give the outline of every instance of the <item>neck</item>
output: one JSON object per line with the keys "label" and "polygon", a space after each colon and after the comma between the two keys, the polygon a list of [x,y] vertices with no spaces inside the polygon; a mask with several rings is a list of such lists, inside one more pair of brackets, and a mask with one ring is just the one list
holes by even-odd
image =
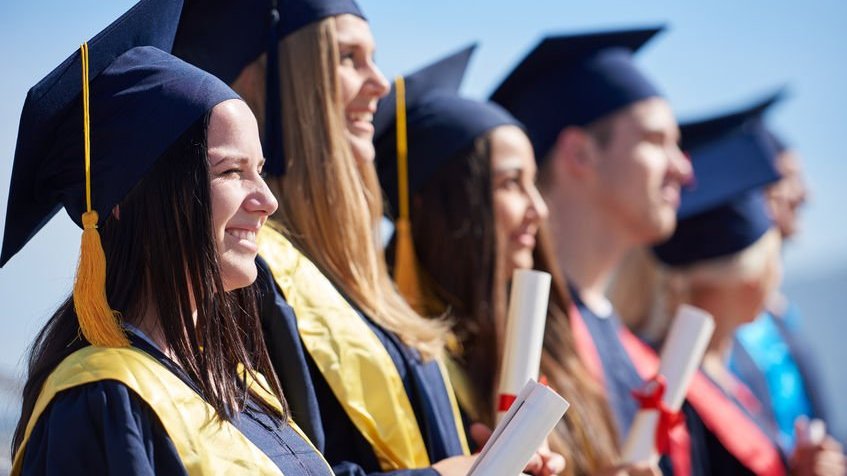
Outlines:
{"label": "neck", "polygon": [[[171,358],[174,362],[178,361],[173,351],[166,338],[159,319],[158,313],[154,310],[152,305],[148,305],[145,312],[137,322],[136,327],[144,333],[167,357]],[[197,316],[197,311],[192,302],[192,316],[196,328]]]}
{"label": "neck", "polygon": [[597,307],[599,302],[605,301],[605,290],[617,266],[632,246],[630,242],[615,225],[614,221],[586,201],[585,197],[577,193],[569,193],[566,186],[557,186],[544,195],[550,209],[550,225],[553,233],[559,268],[563,271],[568,280],[576,286],[583,301],[591,308]]}

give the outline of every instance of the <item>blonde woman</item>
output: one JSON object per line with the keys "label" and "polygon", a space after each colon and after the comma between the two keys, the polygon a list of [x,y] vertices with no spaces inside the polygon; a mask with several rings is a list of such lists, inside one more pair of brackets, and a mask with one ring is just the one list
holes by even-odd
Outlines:
{"label": "blonde woman", "polygon": [[[734,377],[727,366],[735,332],[740,325],[753,321],[764,308],[767,297],[778,288],[781,277],[780,236],[768,213],[763,187],[781,178],[774,166],[776,148],[760,117],[768,102],[748,110],[682,126],[683,139],[692,156],[697,184],[683,194],[679,224],[673,237],[653,250],[664,268],[662,296],[667,315],[672,315],[678,305],[687,303],[703,309],[714,316],[716,327],[702,364],[703,373],[740,409],[742,418],[732,420],[737,433],[743,433],[748,444],[756,443],[759,457],[779,452],[778,430],[765,416],[761,403],[748,388]],[[782,456],[792,474],[844,474],[845,464],[840,445],[830,437],[821,442],[799,445],[792,454]],[[740,457],[741,464],[749,462]],[[727,465],[725,472],[732,472]]]}
{"label": "blonde woman", "polygon": [[291,406],[292,415],[327,458],[337,474],[367,474],[394,471],[416,474],[465,474],[474,458],[467,456],[467,443],[450,382],[440,361],[447,326],[443,322],[426,320],[414,312],[396,291],[385,266],[377,231],[382,211],[380,191],[373,164],[373,117],[378,99],[387,93],[389,84],[373,62],[374,40],[361,12],[353,1],[284,1],[275,6],[261,1],[232,4],[187,3],[174,52],[219,75],[247,100],[263,125],[270,184],[281,205],[272,223],[260,232],[259,249],[266,278],[263,324],[271,356]]}

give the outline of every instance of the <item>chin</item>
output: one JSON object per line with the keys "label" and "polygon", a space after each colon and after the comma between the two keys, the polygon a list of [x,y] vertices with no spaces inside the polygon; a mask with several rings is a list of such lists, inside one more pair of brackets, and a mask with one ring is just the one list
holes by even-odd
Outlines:
{"label": "chin", "polygon": [[364,138],[349,134],[348,139],[352,152],[354,158],[358,164],[370,163],[375,160],[375,151],[372,140],[369,138]]}
{"label": "chin", "polygon": [[511,270],[506,270],[512,272],[518,269],[532,269],[534,265],[534,261],[532,251],[522,250],[514,253],[510,262],[510,266]]}
{"label": "chin", "polygon": [[221,278],[226,292],[228,292],[247,287],[253,284],[257,277],[257,269],[255,265],[255,261],[252,261],[248,264],[240,264],[236,266],[232,265],[222,267],[222,274]]}
{"label": "chin", "polygon": [[670,211],[664,210],[649,220],[650,230],[645,230],[647,235],[646,244],[652,244],[664,242],[672,236],[676,228],[677,223],[675,211],[671,210]]}

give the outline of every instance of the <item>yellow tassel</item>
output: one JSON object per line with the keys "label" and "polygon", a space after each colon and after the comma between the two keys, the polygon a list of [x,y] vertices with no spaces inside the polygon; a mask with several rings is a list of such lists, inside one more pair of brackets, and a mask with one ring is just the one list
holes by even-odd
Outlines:
{"label": "yellow tassel", "polygon": [[409,220],[401,217],[395,224],[395,248],[394,279],[401,294],[415,311],[422,312],[425,304],[422,294],[418,272],[419,267],[416,259]]}
{"label": "yellow tassel", "polygon": [[118,312],[112,310],[108,302],[105,289],[106,281],[106,271],[105,256],[97,229],[98,215],[96,211],[91,211],[83,214],[82,218],[84,226],[83,230],[79,263],[74,285],[74,306],[82,333],[91,344],[96,346],[117,347],[126,347],[130,344],[119,323],[120,316]]}
{"label": "yellow tassel", "polygon": [[82,333],[93,346],[126,347],[130,344],[119,323],[120,315],[111,309],[106,296],[106,270],[105,255],[97,229],[98,215],[92,208],[91,201],[90,148],[88,57],[88,46],[85,42],[81,47],[84,150],[84,158],[86,197],[86,212],[82,214],[83,230],[79,262],[73,290],[74,306]]}
{"label": "yellow tassel", "polygon": [[418,264],[416,259],[412,237],[409,206],[408,175],[408,155],[405,98],[405,82],[403,76],[398,76],[395,80],[396,106],[396,138],[397,152],[399,216],[395,222],[395,255],[394,278],[400,292],[413,309],[420,313],[424,311],[424,301],[420,285]]}

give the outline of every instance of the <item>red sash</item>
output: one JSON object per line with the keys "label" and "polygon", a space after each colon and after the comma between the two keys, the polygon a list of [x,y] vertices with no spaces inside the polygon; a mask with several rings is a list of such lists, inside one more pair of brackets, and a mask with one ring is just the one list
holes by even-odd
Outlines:
{"label": "red sash", "polygon": [[[689,387],[686,398],[708,428],[728,451],[745,466],[759,476],[785,476],[785,469],[778,450],[757,425],[730,400],[699,370],[695,375]],[[645,344],[628,330],[622,327],[620,337],[625,348],[642,375],[654,375],[659,366],[659,359],[654,350]],[[673,462],[673,447],[670,455]],[[676,472],[676,462],[674,468]]]}

